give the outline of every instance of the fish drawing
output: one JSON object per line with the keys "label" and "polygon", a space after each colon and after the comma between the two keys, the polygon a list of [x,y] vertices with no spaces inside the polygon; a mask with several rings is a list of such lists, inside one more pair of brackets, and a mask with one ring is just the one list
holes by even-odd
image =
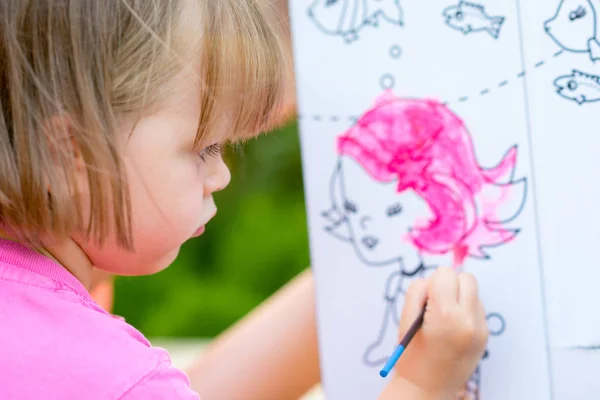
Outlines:
{"label": "fish drawing", "polygon": [[597,10],[600,3],[595,3],[589,0],[561,0],[554,16],[544,22],[544,28],[546,32],[553,41],[565,51],[577,53],[588,53],[591,60],[595,62],[600,60],[600,50],[599,33],[597,22]]}
{"label": "fish drawing", "polygon": [[400,0],[314,0],[308,9],[308,16],[323,33],[330,35],[337,35],[342,37],[346,43],[351,43],[358,39],[358,34],[360,30],[366,26],[378,27],[381,18],[389,23],[400,26],[404,26],[404,15]]}
{"label": "fish drawing", "polygon": [[477,32],[486,32],[495,39],[498,38],[505,19],[503,16],[491,16],[487,14],[483,5],[464,1],[460,1],[457,5],[450,6],[444,9],[442,13],[445,19],[445,23],[453,29],[463,32],[465,35]]}
{"label": "fish drawing", "polygon": [[557,93],[562,97],[574,101],[580,105],[591,102],[595,102],[600,100],[600,76],[596,75],[588,74],[578,70],[573,70],[570,75],[559,76],[554,82]]}

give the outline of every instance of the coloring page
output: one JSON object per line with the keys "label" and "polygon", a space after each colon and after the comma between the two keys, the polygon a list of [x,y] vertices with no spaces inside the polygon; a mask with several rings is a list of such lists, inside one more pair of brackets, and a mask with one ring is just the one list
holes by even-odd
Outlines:
{"label": "coloring page", "polygon": [[[494,400],[551,399],[551,379],[540,244],[538,198],[535,191],[533,159],[537,151],[528,116],[526,77],[560,57],[555,44],[542,63],[537,58],[529,71],[523,52],[522,12],[517,1],[488,1],[476,3],[442,0],[296,0],[289,3],[293,39],[305,187],[313,272],[316,280],[317,312],[323,386],[328,399],[375,399],[388,381],[378,374],[398,342],[398,323],[408,285],[417,277],[426,276],[440,266],[463,260],[461,268],[477,276],[491,334],[486,352],[460,398]],[[577,106],[552,90],[550,95]]]}
{"label": "coloring page", "polygon": [[594,346],[600,344],[600,315],[585,304],[600,304],[600,293],[597,289],[600,278],[594,253],[600,246],[600,227],[596,224],[600,219],[600,180],[597,175],[600,170],[600,140],[595,123],[600,113],[600,20],[600,1],[566,0],[522,1],[522,18],[536,23],[523,24],[523,46],[526,66],[545,65],[527,71],[526,85],[528,104],[528,123],[532,138],[535,179],[540,227],[541,253],[549,314],[549,336],[553,347]]}
{"label": "coloring page", "polygon": [[600,390],[600,381],[596,378],[600,363],[600,318],[595,305],[600,304],[600,292],[597,287],[600,280],[595,253],[600,246],[600,229],[597,224],[600,219],[600,180],[597,176],[600,169],[600,141],[595,123],[600,113],[600,0],[530,0],[521,2],[524,64],[526,89],[528,130],[532,139],[532,152],[540,241],[540,259],[543,269],[554,394],[554,399],[596,399]]}

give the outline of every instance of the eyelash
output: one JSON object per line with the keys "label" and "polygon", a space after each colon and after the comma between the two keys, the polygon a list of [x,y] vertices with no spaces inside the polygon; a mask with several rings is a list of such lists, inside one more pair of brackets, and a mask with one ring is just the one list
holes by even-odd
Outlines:
{"label": "eyelash", "polygon": [[347,200],[344,203],[344,209],[348,212],[352,213],[356,213],[358,211],[356,205],[355,205],[351,202]]}
{"label": "eyelash", "polygon": [[198,154],[202,161],[206,161],[207,156],[208,157],[212,157],[219,156],[221,153],[221,145],[219,144],[213,144],[201,150]]}
{"label": "eyelash", "polygon": [[387,209],[386,213],[388,217],[392,217],[396,215],[401,213],[403,210],[402,206],[400,204],[396,204],[392,206],[391,206]]}

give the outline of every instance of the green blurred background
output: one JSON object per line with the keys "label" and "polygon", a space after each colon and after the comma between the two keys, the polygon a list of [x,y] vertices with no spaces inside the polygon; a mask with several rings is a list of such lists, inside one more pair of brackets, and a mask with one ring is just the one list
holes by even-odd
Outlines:
{"label": "green blurred background", "polygon": [[224,157],[231,170],[232,178],[229,188],[214,195],[219,210],[216,218],[210,222],[203,236],[189,241],[182,248],[178,258],[168,269],[155,275],[142,277],[117,277],[115,284],[115,302],[114,313],[121,316],[148,337],[214,337],[234,323],[295,276],[309,266],[308,238],[303,188],[300,147],[296,120],[283,127],[254,139],[238,149],[228,149]]}

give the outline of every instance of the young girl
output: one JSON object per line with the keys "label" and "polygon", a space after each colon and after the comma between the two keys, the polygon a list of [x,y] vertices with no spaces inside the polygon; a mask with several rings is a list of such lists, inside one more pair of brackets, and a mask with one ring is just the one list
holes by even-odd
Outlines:
{"label": "young girl", "polygon": [[[282,48],[266,9],[256,0],[7,0],[0,2],[0,322],[0,399],[198,399],[198,392],[206,399],[281,399],[293,397],[285,388],[307,379],[299,372],[314,348],[314,325],[300,323],[310,320],[312,293],[305,285],[272,300],[256,317],[216,344],[210,355],[186,374],[173,367],[165,350],[152,347],[142,334],[123,321],[112,317],[92,300],[88,292],[94,269],[121,275],[155,274],[170,265],[184,242],[202,234],[217,211],[212,194],[226,187],[231,176],[219,153],[222,145],[247,139],[268,128],[280,108],[286,69]],[[441,267],[428,280],[416,280],[408,291],[399,330],[404,333],[427,301],[425,323],[398,364],[381,399],[448,399],[472,373],[483,353],[488,333],[474,278]]]}

